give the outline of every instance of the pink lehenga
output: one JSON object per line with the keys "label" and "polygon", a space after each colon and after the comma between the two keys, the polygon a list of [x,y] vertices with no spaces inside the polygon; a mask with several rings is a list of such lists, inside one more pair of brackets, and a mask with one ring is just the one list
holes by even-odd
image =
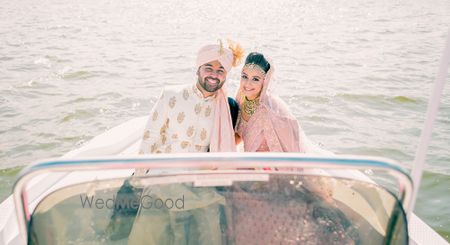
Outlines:
{"label": "pink lehenga", "polygon": [[[305,152],[304,134],[296,119],[292,114],[285,103],[277,96],[272,93],[270,88],[274,86],[271,83],[271,78],[274,70],[272,61],[270,64],[271,67],[267,73],[264,82],[260,97],[259,105],[254,113],[247,122],[239,114],[236,132],[243,140],[245,152],[258,152],[262,151],[271,152]],[[240,90],[235,98],[241,107],[244,99]]]}
{"label": "pink lehenga", "polygon": [[[252,187],[250,192],[246,190],[240,190],[229,197],[232,202],[230,209],[232,220],[231,225],[234,229],[235,235],[234,240],[236,244],[354,244],[348,238],[347,230],[340,226],[339,233],[333,234],[314,234],[314,231],[326,230],[320,222],[320,218],[314,216],[311,210],[317,209],[322,205],[329,205],[320,193],[328,191],[319,191],[316,195],[312,194],[307,197],[315,202],[305,204],[281,201],[277,198],[263,200],[266,195],[270,196],[284,193],[285,187],[290,185],[288,181],[275,181],[273,191],[262,190],[259,186]],[[246,122],[239,113],[236,131],[243,141],[245,152],[299,152],[303,153],[307,151],[307,139],[297,120],[292,114],[285,103],[277,96],[272,93],[270,88],[274,86],[271,80],[274,69],[271,61],[270,68],[266,75],[260,97],[259,105],[254,113]],[[304,179],[305,187],[305,193],[315,193],[313,189],[307,186],[324,186],[314,179]],[[238,91],[236,98],[241,108],[244,100],[241,91]],[[251,193],[260,191],[258,199],[253,200],[246,197]],[[341,242],[332,242],[337,238],[333,235],[342,237]],[[338,225],[340,223],[337,217],[331,223]],[[274,171],[272,169],[261,166],[265,170]]]}

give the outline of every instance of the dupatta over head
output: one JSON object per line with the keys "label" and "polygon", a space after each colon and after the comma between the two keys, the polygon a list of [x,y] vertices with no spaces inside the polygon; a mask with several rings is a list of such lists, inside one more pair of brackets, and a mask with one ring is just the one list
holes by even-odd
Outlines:
{"label": "dupatta over head", "polygon": [[[266,57],[270,64],[270,68],[266,73],[260,97],[259,105],[256,110],[256,111],[250,118],[248,122],[247,130],[256,130],[258,133],[247,134],[253,138],[244,140],[252,145],[248,146],[245,146],[246,151],[255,152],[260,147],[261,140],[257,140],[260,136],[264,137],[271,152],[305,152],[305,145],[303,141],[304,137],[304,133],[295,117],[290,111],[287,105],[276,95],[272,92],[274,83],[273,83],[272,79],[274,71],[274,65],[272,61]],[[245,97],[239,89],[236,99],[241,107]]]}

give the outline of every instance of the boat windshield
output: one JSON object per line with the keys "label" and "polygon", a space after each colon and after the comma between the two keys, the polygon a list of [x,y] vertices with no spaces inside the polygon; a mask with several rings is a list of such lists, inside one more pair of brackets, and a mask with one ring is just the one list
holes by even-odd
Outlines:
{"label": "boat windshield", "polygon": [[[384,185],[380,184],[380,179],[372,178],[379,172],[387,176],[393,169],[371,168],[370,172],[361,170],[362,163],[355,159],[351,164],[345,163],[339,168],[326,166],[327,160],[310,160],[306,163],[291,162],[278,165],[273,162],[263,163],[262,159],[257,159],[259,167],[246,163],[235,169],[237,163],[224,161],[212,168],[161,169],[154,166],[143,176],[129,176],[133,169],[119,169],[109,168],[71,171],[65,178],[67,183],[60,182],[58,187],[49,193],[45,193],[34,205],[25,205],[30,211],[28,222],[28,244],[225,244],[408,244],[408,239],[406,220],[402,198]],[[228,164],[234,164],[233,169],[222,169]],[[93,177],[90,181],[80,180],[87,176]],[[404,188],[397,188],[400,194],[404,196]],[[47,176],[61,172],[46,172]],[[20,195],[24,198],[25,191]]]}

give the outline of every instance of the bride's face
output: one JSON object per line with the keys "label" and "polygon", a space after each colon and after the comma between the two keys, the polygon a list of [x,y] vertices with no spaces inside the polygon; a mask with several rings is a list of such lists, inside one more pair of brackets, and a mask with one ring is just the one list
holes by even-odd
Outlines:
{"label": "bride's face", "polygon": [[258,97],[262,91],[265,75],[260,69],[253,67],[245,67],[244,65],[243,71],[242,69],[240,84],[240,89],[245,96],[246,96],[248,100],[252,100]]}

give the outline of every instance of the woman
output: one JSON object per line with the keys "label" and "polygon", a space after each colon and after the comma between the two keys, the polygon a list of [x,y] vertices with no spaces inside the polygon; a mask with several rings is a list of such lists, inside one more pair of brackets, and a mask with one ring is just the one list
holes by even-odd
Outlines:
{"label": "woman", "polygon": [[[302,185],[292,189],[292,179],[281,173],[270,177],[270,183],[233,186],[228,198],[231,204],[231,221],[233,229],[234,240],[236,244],[300,244],[353,244],[359,239],[353,232],[352,227],[346,226],[347,218],[335,207],[332,197],[332,184],[328,178],[305,176],[302,180]],[[236,99],[240,106],[240,110],[236,130],[236,138],[238,142],[243,140],[245,152],[311,152],[310,144],[295,118],[281,99],[273,94],[270,89],[273,84],[271,80],[274,70],[273,64],[261,53],[253,52],[247,56],[241,75],[240,86]],[[276,169],[284,171],[290,171],[294,169]],[[304,172],[309,170],[296,169]],[[323,217],[327,219],[325,223]]]}
{"label": "woman", "polygon": [[274,95],[270,90],[271,82],[271,78],[274,71],[273,64],[269,62],[263,54],[255,52],[251,52],[247,57],[241,74],[240,87],[238,91],[236,99],[239,104],[241,109],[238,118],[238,122],[236,130],[236,135],[237,143],[243,140],[245,152],[305,152],[304,135],[296,119],[289,110],[285,103],[279,97]]}

